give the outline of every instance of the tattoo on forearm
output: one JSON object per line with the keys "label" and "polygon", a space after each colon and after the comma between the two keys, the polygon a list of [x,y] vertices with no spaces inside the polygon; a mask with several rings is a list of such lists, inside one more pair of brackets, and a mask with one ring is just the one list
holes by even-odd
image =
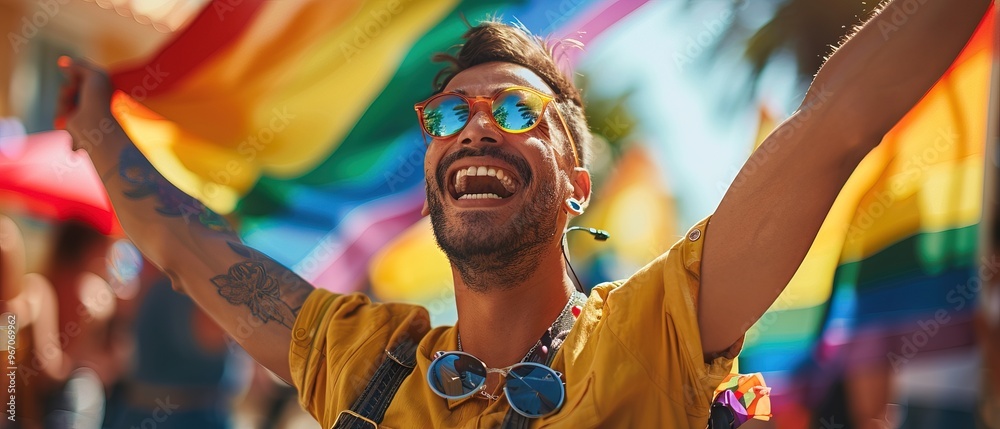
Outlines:
{"label": "tattoo on forearm", "polygon": [[[216,276],[210,280],[218,289],[218,293],[233,305],[246,305],[250,310],[251,314],[265,323],[273,320],[291,329],[302,302],[311,288],[307,282],[291,271],[256,250],[239,243],[229,242],[229,246],[235,253],[247,259],[230,267],[227,274]],[[292,300],[291,306],[287,300]]]}
{"label": "tattoo on forearm", "polygon": [[123,193],[129,199],[140,199],[152,196],[157,200],[156,212],[167,217],[183,217],[185,222],[189,222],[192,217],[200,224],[212,230],[222,232],[233,232],[228,222],[221,216],[208,208],[198,200],[184,193],[171,184],[154,168],[140,151],[134,147],[128,147],[121,152],[118,170],[121,177],[127,188]]}

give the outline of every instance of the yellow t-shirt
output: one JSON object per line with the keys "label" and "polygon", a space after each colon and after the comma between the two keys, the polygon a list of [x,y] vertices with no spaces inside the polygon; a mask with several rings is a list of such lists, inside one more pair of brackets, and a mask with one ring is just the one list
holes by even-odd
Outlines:
{"label": "yellow t-shirt", "polygon": [[[728,373],[743,341],[737,341],[725,356],[706,361],[700,341],[697,313],[701,256],[708,218],[697,225],[670,250],[626,280],[596,286],[566,340],[551,366],[565,375],[566,401],[557,413],[533,422],[533,427],[688,427],[701,429],[706,426],[713,391]],[[384,352],[406,335],[419,340],[416,369],[401,385],[382,422],[382,428],[494,428],[499,426],[510,406],[504,396],[495,402],[477,395],[456,402],[436,396],[426,383],[426,372],[435,351],[456,349],[456,331],[453,326],[430,329],[428,313],[423,307],[403,304],[374,304],[362,294],[336,295],[323,289],[311,293],[295,322],[290,354],[291,373],[302,405],[326,428],[332,427],[340,411],[349,409],[385,356]]]}

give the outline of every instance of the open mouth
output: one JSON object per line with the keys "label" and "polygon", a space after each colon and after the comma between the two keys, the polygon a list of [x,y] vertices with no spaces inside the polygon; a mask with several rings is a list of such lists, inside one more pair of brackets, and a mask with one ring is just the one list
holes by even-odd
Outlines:
{"label": "open mouth", "polygon": [[502,200],[510,197],[517,192],[519,185],[515,175],[508,170],[497,166],[489,165],[474,165],[460,168],[451,173],[450,177],[452,182],[449,191],[456,200],[483,199],[495,199]]}

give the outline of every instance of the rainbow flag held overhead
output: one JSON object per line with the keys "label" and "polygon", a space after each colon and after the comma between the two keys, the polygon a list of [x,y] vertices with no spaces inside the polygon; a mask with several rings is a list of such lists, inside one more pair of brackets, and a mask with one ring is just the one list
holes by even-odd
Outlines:
{"label": "rainbow flag held overhead", "polygon": [[794,403],[808,407],[814,391],[827,391],[831,375],[823,376],[818,368],[880,366],[895,374],[915,359],[937,351],[972,346],[971,316],[976,292],[984,281],[976,255],[978,225],[982,208],[983,174],[991,74],[996,53],[995,7],[947,73],[860,164],[838,197],[807,256],[790,284],[765,316],[749,331],[747,344],[741,356],[741,371],[762,371],[773,388],[776,420],[784,427],[804,427],[805,421],[791,421],[804,415],[782,407]]}
{"label": "rainbow flag held overhead", "polygon": [[[141,65],[112,73],[113,84],[120,90],[114,104],[116,116],[139,147],[171,182],[217,211],[239,215],[244,238],[320,286],[341,292],[357,290],[367,284],[367,263],[377,250],[418,220],[423,198],[423,144],[411,105],[431,94],[433,77],[443,65],[431,63],[430,57],[459,43],[466,24],[496,14],[515,19],[537,34],[590,42],[643,4],[645,0],[579,0],[570,2],[373,0],[271,2],[248,0],[235,5],[214,0],[164,50]],[[568,49],[559,60],[570,68],[582,53]]]}
{"label": "rainbow flag held overhead", "polygon": [[[643,7],[645,0],[578,0],[558,2],[452,0],[242,1],[237,5],[215,0],[157,54],[128,69],[113,71],[115,114],[141,150],[171,182],[221,213],[233,214],[246,241],[289,266],[319,286],[338,292],[368,290],[380,299],[407,300],[451,308],[450,271],[432,239],[428,221],[419,219],[424,196],[422,167],[424,146],[411,105],[431,95],[431,81],[441,66],[429,58],[458,44],[467,24],[498,13],[538,34],[591,42],[619,29],[626,17]],[[968,319],[974,298],[967,293],[975,284],[975,249],[980,210],[989,82],[996,30],[988,18],[946,75],[859,166],[836,201],[804,263],[771,310],[750,330],[740,363],[742,371],[763,372],[772,391],[775,421],[800,414],[781,408],[792,398],[807,398],[816,363],[838,359],[905,365],[922,352],[970,345]],[[600,188],[583,222],[612,231],[612,241],[600,247],[581,241],[574,244],[574,264],[589,283],[610,279],[655,257],[677,235],[677,195],[649,178],[662,177],[658,161],[640,146],[625,152]],[[559,59],[568,70],[588,53],[568,49]],[[939,328],[932,337],[920,326],[934,320]],[[442,308],[438,322],[455,317]],[[649,215],[635,218],[624,206]],[[913,354],[908,344],[922,343]]]}

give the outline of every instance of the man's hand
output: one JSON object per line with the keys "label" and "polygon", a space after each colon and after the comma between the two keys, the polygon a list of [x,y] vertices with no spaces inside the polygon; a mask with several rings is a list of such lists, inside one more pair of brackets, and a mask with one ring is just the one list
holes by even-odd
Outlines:
{"label": "man's hand", "polygon": [[293,272],[265,255],[244,245],[225,219],[166,180],[134,145],[111,114],[112,85],[104,72],[90,63],[63,59],[60,64],[69,79],[60,96],[58,111],[74,141],[74,148],[85,148],[99,173],[124,231],[148,259],[171,279],[174,288],[187,294],[260,363],[285,380],[291,379],[288,361],[291,330],[298,312],[314,287]]}
{"label": "man's hand", "polygon": [[56,115],[62,121],[73,140],[73,149],[91,149],[94,142],[89,142],[85,133],[88,130],[99,129],[100,121],[112,118],[110,107],[113,90],[110,80],[105,72],[96,66],[84,60],[74,60],[67,57],[60,57],[59,66],[68,80],[60,92]]}

